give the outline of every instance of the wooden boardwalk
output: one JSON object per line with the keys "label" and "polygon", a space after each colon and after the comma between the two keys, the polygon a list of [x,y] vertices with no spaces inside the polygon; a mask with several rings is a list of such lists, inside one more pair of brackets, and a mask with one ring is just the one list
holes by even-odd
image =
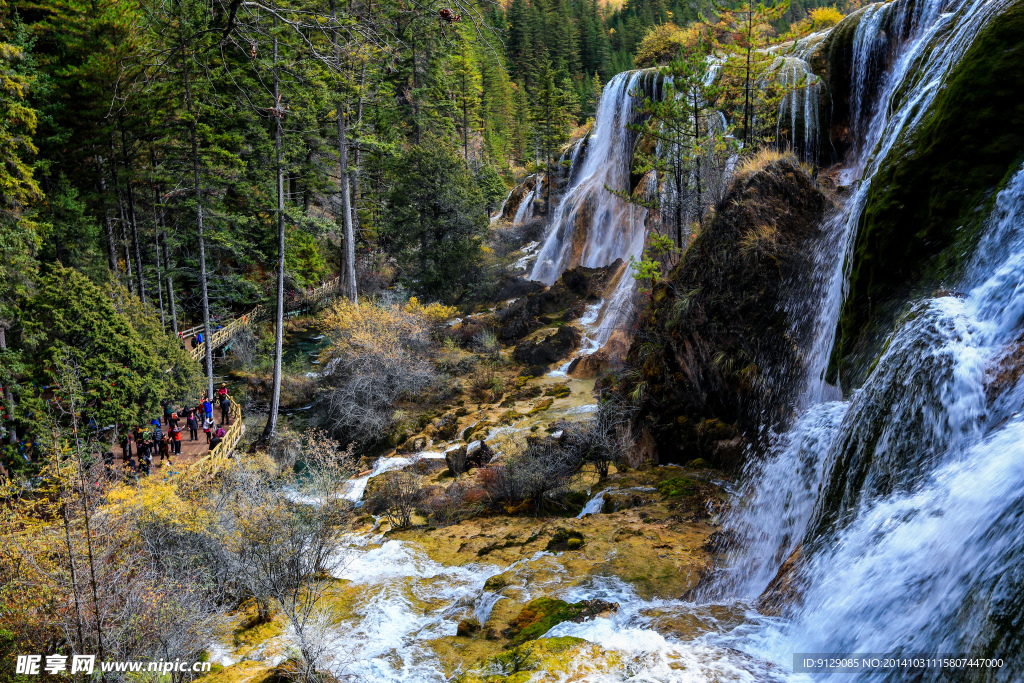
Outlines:
{"label": "wooden boardwalk", "polygon": [[[211,450],[204,432],[200,429],[196,440],[192,441],[186,428],[182,435],[181,453],[161,462],[160,455],[153,456],[150,476],[172,475],[189,466],[202,463],[214,474],[225,461],[233,456],[245,432],[245,426],[240,405],[232,397],[227,424],[222,424],[226,429],[225,435],[215,449]],[[341,278],[335,278],[314,289],[289,298],[285,303],[286,312],[316,309],[341,292]],[[230,342],[234,335],[246,326],[257,321],[265,311],[264,306],[258,305],[247,313],[229,321],[210,334],[212,347],[216,349]],[[206,342],[188,350],[196,361],[201,362],[205,355]],[[194,335],[202,331],[203,326],[195,326],[182,331],[187,345]],[[115,447],[115,466],[124,467],[126,463],[121,449]],[[220,425],[221,410],[215,404],[214,417]],[[182,415],[178,423],[185,427],[185,419]],[[167,434],[168,426],[163,422],[161,428]]]}

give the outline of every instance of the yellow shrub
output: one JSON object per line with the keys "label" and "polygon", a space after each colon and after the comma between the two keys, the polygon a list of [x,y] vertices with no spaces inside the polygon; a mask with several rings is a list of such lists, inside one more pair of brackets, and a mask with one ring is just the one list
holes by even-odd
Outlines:
{"label": "yellow shrub", "polygon": [[667,23],[650,28],[638,47],[634,63],[639,68],[655,66],[659,64],[666,63],[675,57],[681,47],[689,47],[695,45],[699,39],[701,27],[696,23],[691,24],[685,28],[681,28],[673,23]]}
{"label": "yellow shrub", "polygon": [[426,318],[435,323],[440,323],[456,316],[458,312],[458,308],[451,306],[446,306],[438,302],[431,303],[425,306],[419,302],[416,297],[411,297],[404,309],[408,313]]}
{"label": "yellow shrub", "polygon": [[337,299],[320,317],[316,325],[325,333],[332,337],[333,343],[327,354],[335,355],[353,352],[370,353],[383,359],[403,357],[407,349],[413,347],[424,348],[429,345],[432,332],[436,326],[457,314],[457,309],[440,303],[422,304],[414,296],[403,307],[395,306],[385,307],[365,299],[357,305],[347,299]]}
{"label": "yellow shrub", "polygon": [[833,26],[840,22],[845,15],[834,6],[816,8],[809,11],[809,16],[814,30],[819,30]]}
{"label": "yellow shrub", "polygon": [[189,501],[184,500],[179,496],[176,484],[151,478],[140,480],[138,486],[118,484],[108,492],[106,511],[125,519],[134,519],[141,523],[158,523],[177,528],[184,532],[200,533],[209,528],[212,522],[212,518],[208,511]]}

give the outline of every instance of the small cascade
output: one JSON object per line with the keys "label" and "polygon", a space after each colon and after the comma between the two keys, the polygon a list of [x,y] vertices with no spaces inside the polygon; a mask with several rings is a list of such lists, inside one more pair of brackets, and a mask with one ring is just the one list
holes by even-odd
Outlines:
{"label": "small cascade", "polygon": [[786,92],[780,104],[776,138],[781,146],[787,146],[799,157],[806,160],[814,160],[818,157],[819,134],[819,104],[821,97],[821,88],[820,79],[815,75],[806,61],[800,57],[788,56],[778,58],[778,63],[773,69],[776,79]]}
{"label": "small cascade", "polygon": [[533,216],[533,206],[542,185],[542,176],[539,175],[533,187],[520,203],[513,218],[513,224],[519,224],[524,222]]}
{"label": "small cascade", "polygon": [[504,212],[505,207],[512,196],[516,188],[512,188],[507,195],[497,210],[491,215],[489,220],[491,224],[495,223],[500,219]]}

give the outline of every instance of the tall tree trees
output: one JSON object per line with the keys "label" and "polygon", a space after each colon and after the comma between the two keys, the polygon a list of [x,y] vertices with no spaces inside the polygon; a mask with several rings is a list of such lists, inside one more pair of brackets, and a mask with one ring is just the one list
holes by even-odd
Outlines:
{"label": "tall tree trees", "polygon": [[479,250],[487,222],[483,198],[465,161],[450,142],[432,136],[421,145],[412,147],[392,164],[391,170],[396,181],[389,199],[389,225],[388,236],[401,260],[407,267],[409,287],[416,293],[448,300],[456,298],[471,280],[473,263]]}

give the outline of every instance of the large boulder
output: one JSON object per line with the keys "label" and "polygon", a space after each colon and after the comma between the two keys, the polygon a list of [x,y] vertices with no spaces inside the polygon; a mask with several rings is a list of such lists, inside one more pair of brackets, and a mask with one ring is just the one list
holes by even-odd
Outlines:
{"label": "large boulder", "polygon": [[813,249],[823,216],[832,203],[794,159],[788,156],[737,176],[713,220],[703,229],[668,278],[656,285],[644,310],[626,362],[630,369],[616,387],[627,400],[638,402],[636,433],[645,435],[646,456],[665,462],[687,462],[699,457],[723,469],[740,467],[748,442],[756,441],[763,425],[779,427],[791,416],[790,404],[802,370],[803,350],[811,332],[798,323],[805,318],[793,306],[794,301],[806,300],[806,285],[799,291],[812,267]]}
{"label": "large boulder", "polygon": [[621,259],[609,265],[599,268],[576,267],[565,271],[555,284],[540,291],[533,291],[498,309],[494,317],[499,339],[505,343],[512,343],[554,322],[569,322],[581,316],[587,304],[593,303],[603,298],[610,283],[622,266]]}
{"label": "large boulder", "polygon": [[516,362],[531,366],[546,366],[566,358],[579,347],[582,337],[580,331],[574,327],[567,325],[555,329],[552,333],[524,340],[517,344],[513,352],[513,357]]}
{"label": "large boulder", "polygon": [[464,444],[451,447],[445,451],[444,456],[449,470],[453,476],[458,476],[466,472],[467,468],[466,464],[467,460],[467,448]]}

